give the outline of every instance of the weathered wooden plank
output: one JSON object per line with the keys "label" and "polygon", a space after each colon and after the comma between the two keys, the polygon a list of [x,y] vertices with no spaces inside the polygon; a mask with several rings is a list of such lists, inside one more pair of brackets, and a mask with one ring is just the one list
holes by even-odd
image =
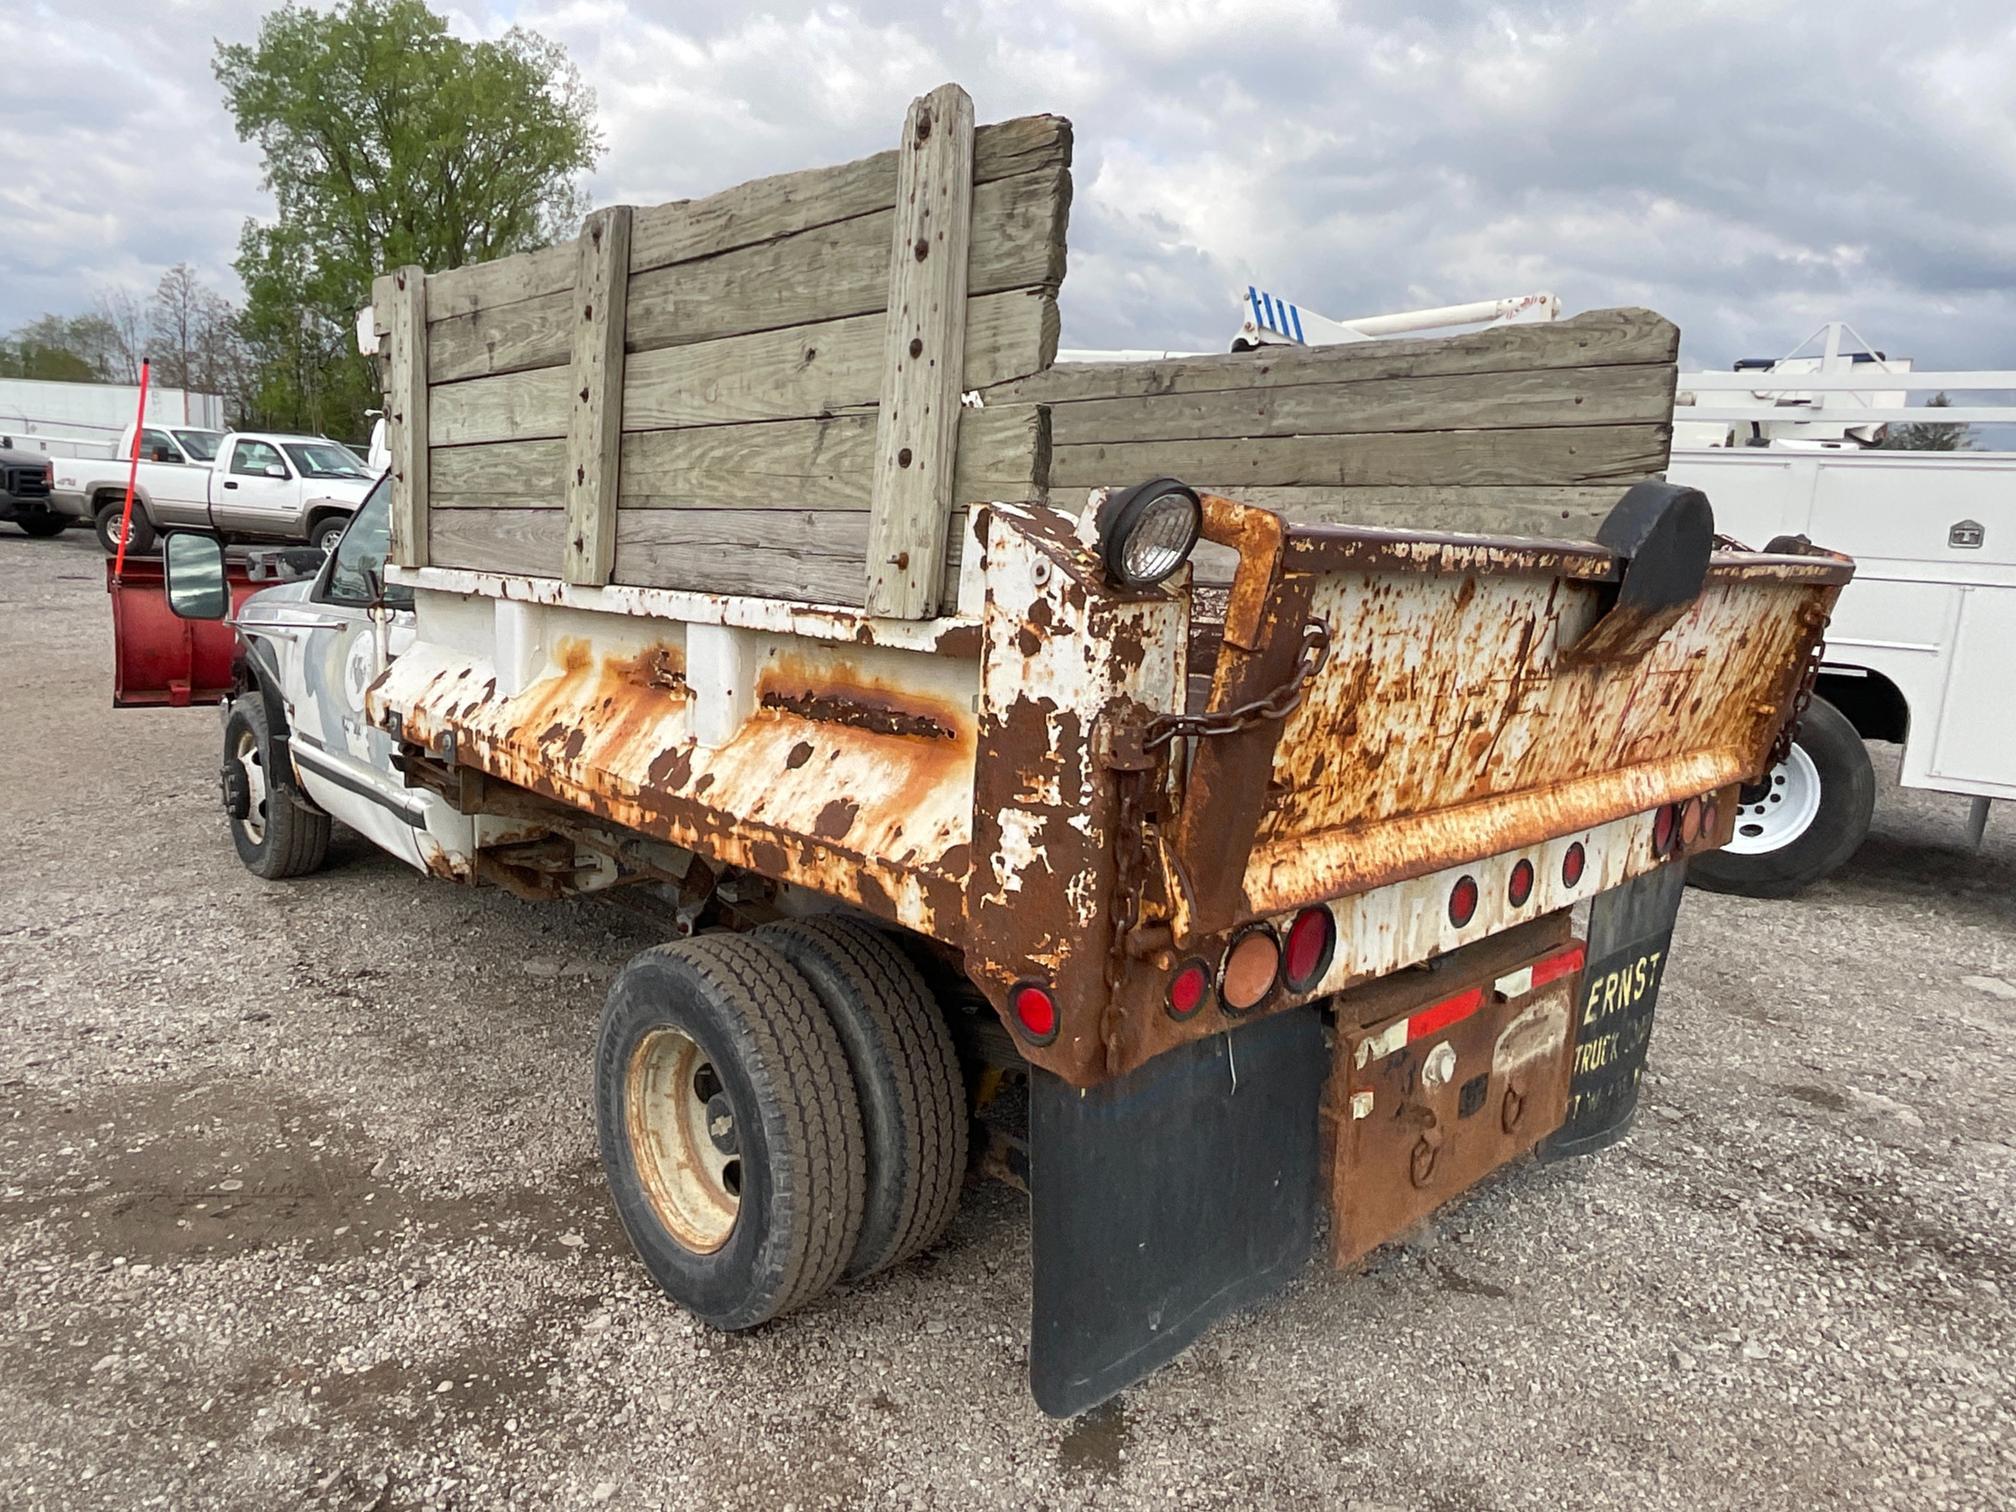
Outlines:
{"label": "weathered wooden plank", "polygon": [[[870,499],[875,423],[872,411],[823,418],[633,433],[624,437],[620,468],[622,508],[822,508],[866,510]],[[563,506],[566,445],[550,439],[436,448],[432,460],[434,509]],[[953,496],[957,502],[1040,499],[1048,467],[1048,411],[1036,406],[1002,406],[966,413],[961,425]]]}
{"label": "weathered wooden plank", "polygon": [[1678,329],[1662,317],[1640,308],[1593,311],[1559,322],[1509,326],[1447,338],[1365,342],[1326,348],[1269,347],[1255,352],[1151,362],[1066,364],[986,395],[989,401],[1057,402],[1174,393],[1530,369],[1671,363],[1677,357]]}
{"label": "weathered wooden plank", "polygon": [[[891,250],[897,216],[885,210],[717,256],[635,274],[630,289],[628,344],[633,352],[887,309]],[[967,292],[977,295],[1041,285],[1054,291],[1063,278],[1070,177],[1066,169],[1054,168],[994,182],[973,191],[972,224],[987,231],[971,245]]]}
{"label": "weathered wooden plank", "polygon": [[488,306],[433,323],[430,329],[430,371],[436,383],[564,364],[571,355],[574,301],[571,289],[564,289],[526,299]]}
{"label": "weathered wooden plank", "polygon": [[[892,208],[896,202],[898,152],[890,150],[845,165],[787,173],[743,183],[702,199],[675,202],[639,211],[633,232],[632,273],[700,257]],[[975,184],[986,184],[1036,170],[1069,167],[1072,150],[1072,129],[1068,119],[1046,115],[1020,118],[977,128],[973,155]]]}
{"label": "weathered wooden plank", "polygon": [[[876,422],[873,412],[817,419],[633,433],[624,438],[621,505],[625,509],[694,507],[867,509],[871,498]],[[952,498],[955,503],[1040,498],[1048,462],[1047,412],[1036,406],[1011,406],[966,412],[959,428]]]}
{"label": "weathered wooden plank", "polygon": [[[633,355],[629,362],[625,399],[625,430],[822,415],[879,401],[886,317],[880,313]],[[1035,372],[1054,357],[1057,323],[1055,301],[1046,294],[1010,292],[969,300],[963,382],[967,389],[1005,380],[1007,374]],[[456,388],[511,380],[476,380]]]}
{"label": "weathered wooden plank", "polygon": [[483,309],[569,289],[575,269],[575,248],[571,241],[550,247],[447,270],[430,277],[430,319],[444,321]]}
{"label": "weathered wooden plank", "polygon": [[1651,364],[1639,366],[1548,369],[1180,393],[1062,403],[1054,406],[1053,437],[1059,445],[1258,436],[1496,429],[1654,422],[1671,416],[1675,368]]}
{"label": "weathered wooden plank", "polygon": [[563,366],[434,386],[430,398],[430,442],[435,448],[517,438],[565,438],[569,408],[569,370]]}
{"label": "weathered wooden plank", "polygon": [[615,206],[593,214],[582,232],[572,302],[577,316],[569,378],[571,398],[565,476],[568,525],[563,574],[571,584],[594,586],[606,584],[613,559],[619,480],[625,352],[624,338],[628,258],[632,219],[630,206]]}
{"label": "weathered wooden plank", "polygon": [[1664,423],[1542,429],[1368,434],[1348,437],[1302,436],[1052,446],[1051,489],[1128,484],[1164,474],[1235,496],[1256,486],[1555,485],[1638,479],[1663,471],[1667,463],[1672,426]]}
{"label": "weathered wooden plank", "polygon": [[[880,313],[632,355],[626,362],[625,428],[643,429],[814,416],[873,404],[878,400],[885,316]],[[568,369],[559,366],[434,386],[431,399],[431,443],[437,447],[563,436],[569,404]],[[1058,323],[1056,302],[1048,294],[1011,292],[969,300],[965,387],[970,389],[1038,370],[1055,357]]]}
{"label": "weathered wooden plank", "polygon": [[431,516],[429,541],[434,565],[500,573],[552,577],[560,576],[566,535],[566,514],[561,508],[525,509],[443,510]]}
{"label": "weathered wooden plank", "polygon": [[427,341],[427,276],[423,268],[409,265],[374,281],[374,305],[390,335],[390,365],[387,398],[388,442],[393,477],[390,560],[405,567],[429,566],[428,542],[430,405]]}
{"label": "weathered wooden plank", "polygon": [[891,250],[868,549],[866,606],[871,613],[911,619],[935,615],[940,595],[947,512],[951,504],[965,356],[969,248],[972,235],[972,101],[958,85],[945,84],[912,102],[905,125]]}
{"label": "weathered wooden plank", "polygon": [[566,442],[562,437],[535,440],[433,448],[431,462],[433,486],[432,507],[437,510],[524,507],[565,508]]}
{"label": "weathered wooden plank", "polygon": [[[614,581],[623,584],[751,595],[859,607],[866,596],[862,564],[867,548],[869,515],[865,511],[683,510],[625,510],[620,514]],[[948,545],[939,590],[948,601],[956,599],[965,514],[956,511],[948,520]]]}

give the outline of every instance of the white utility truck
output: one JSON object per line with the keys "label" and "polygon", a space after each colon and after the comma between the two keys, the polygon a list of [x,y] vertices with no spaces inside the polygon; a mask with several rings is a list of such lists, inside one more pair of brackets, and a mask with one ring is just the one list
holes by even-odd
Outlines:
{"label": "white utility truck", "polygon": [[[1972,837],[1978,845],[1993,801],[2016,796],[2016,452],[1979,450],[1890,450],[1882,447],[1889,426],[1934,424],[2016,426],[2016,370],[1924,372],[1858,344],[1845,326],[1832,322],[1785,359],[1744,362],[1731,372],[1681,374],[1670,479],[1710,494],[1720,530],[1747,542],[1801,535],[1846,552],[1857,561],[1856,581],[1832,614],[1815,691],[1787,757],[1745,792],[1730,844],[1692,869],[1696,882],[1753,895],[1785,897],[1830,874],[1850,857],[1868,833],[1876,787],[1865,740],[1902,745],[1901,785],[1967,796]],[[1962,395],[1960,404],[1930,409],[1924,397]]]}
{"label": "white utility truck", "polygon": [[55,462],[53,505],[60,511],[94,524],[107,555],[117,553],[130,473],[134,473],[134,493],[127,545],[129,553],[152,552],[160,534],[173,529],[203,529],[233,541],[304,542],[325,549],[332,545],[376,479],[362,459],[344,445],[326,437],[281,433],[224,432],[191,427],[149,424],[141,428],[139,467],[131,469],[133,426],[121,435],[117,459],[64,458]]}
{"label": "white utility truck", "polygon": [[[1276,1293],[1313,1258],[1320,1209],[1342,1269],[1511,1161],[1597,1150],[1630,1126],[1688,863],[1729,838],[1738,788],[1766,769],[1851,564],[1802,542],[1770,555],[1718,549],[1704,496],[1651,478],[1665,466],[1677,331],[1642,309],[1313,353],[1054,366],[1072,133],[1054,116],[975,128],[965,93],[948,85],[913,103],[897,151],[668,205],[597,211],[575,243],[473,267],[382,275],[369,329],[385,365],[392,471],[311,575],[255,592],[212,535],[170,534],[153,587],[186,621],[118,610],[141,580],[113,582],[120,627],[159,626],[168,701],[222,700],[224,815],[241,858],[269,879],[315,870],[338,818],[428,874],[541,900],[625,886],[663,900],[666,938],[616,975],[592,1058],[596,1126],[615,1207],[644,1267],[669,1295],[717,1328],[746,1329],[938,1242],[957,1204],[976,1110],[1020,1153],[1031,1196],[1031,1385],[1045,1410],[1081,1412],[1170,1360],[1215,1320]],[[1314,522],[1291,513],[1310,474],[1348,511],[1503,486],[1601,503],[1595,540],[1516,539]],[[228,615],[237,641],[208,663],[185,652]],[[1222,588],[1197,581],[1200,541],[1231,563]],[[1235,483],[1275,507],[1165,475]]]}

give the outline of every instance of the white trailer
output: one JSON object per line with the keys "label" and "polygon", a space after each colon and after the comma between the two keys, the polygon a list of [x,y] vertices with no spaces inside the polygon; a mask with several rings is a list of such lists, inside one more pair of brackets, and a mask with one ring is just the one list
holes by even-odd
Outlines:
{"label": "white trailer", "polygon": [[[134,424],[140,393],[137,385],[67,382],[24,379],[0,379],[0,434],[14,449],[38,452],[53,458],[105,459],[114,457],[120,436]],[[149,423],[221,431],[226,429],[223,396],[169,387],[149,387],[146,418]]]}

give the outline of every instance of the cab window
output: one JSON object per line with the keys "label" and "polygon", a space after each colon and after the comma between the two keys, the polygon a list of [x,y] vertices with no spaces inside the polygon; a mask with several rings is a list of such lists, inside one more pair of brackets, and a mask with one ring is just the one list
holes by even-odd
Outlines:
{"label": "cab window", "polygon": [[265,477],[269,467],[279,465],[285,472],[285,464],[278,448],[267,443],[254,440],[242,440],[235,446],[229,471],[237,475]]}
{"label": "cab window", "polygon": [[167,432],[150,428],[142,430],[140,453],[143,460],[160,463],[182,464],[185,460],[182,453]]}
{"label": "cab window", "polygon": [[[353,518],[332,555],[322,597],[325,601],[367,607],[373,600],[371,581],[374,574],[382,581],[389,552],[391,486],[389,475],[375,486]],[[384,584],[384,599],[389,608],[410,608],[414,597],[409,586]]]}

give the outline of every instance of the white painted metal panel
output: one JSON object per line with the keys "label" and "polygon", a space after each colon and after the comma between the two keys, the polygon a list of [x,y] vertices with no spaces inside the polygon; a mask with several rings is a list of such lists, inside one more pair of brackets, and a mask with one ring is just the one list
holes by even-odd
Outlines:
{"label": "white painted metal panel", "polygon": [[2000,785],[2000,796],[2016,797],[2016,699],[2012,699],[2012,672],[2016,672],[2016,587],[1959,589],[1958,629],[1948,676],[1949,696],[1944,700],[1931,757],[1931,776],[1955,782]]}

